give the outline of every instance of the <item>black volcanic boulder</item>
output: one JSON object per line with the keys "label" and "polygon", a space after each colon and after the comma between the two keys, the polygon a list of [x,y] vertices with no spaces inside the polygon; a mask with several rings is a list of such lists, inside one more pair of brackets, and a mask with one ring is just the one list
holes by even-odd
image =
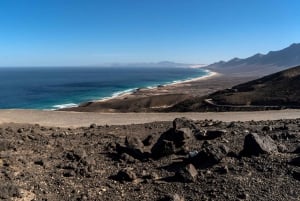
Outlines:
{"label": "black volcanic boulder", "polygon": [[151,150],[152,157],[156,159],[173,154],[180,152],[184,149],[184,146],[186,142],[190,139],[192,135],[192,131],[188,128],[183,128],[177,129],[171,128],[160,136],[160,137],[157,141],[153,146]]}
{"label": "black volcanic boulder", "polygon": [[225,157],[226,157],[229,152],[229,148],[226,145],[217,143],[213,144],[209,143],[207,141],[203,143],[201,151],[195,156],[190,159],[191,163],[197,168],[206,168],[214,165],[218,163]]}
{"label": "black volcanic boulder", "polygon": [[244,140],[244,147],[241,153],[242,155],[249,156],[253,156],[251,155],[257,156],[261,154],[270,154],[277,151],[277,147],[275,143],[270,136],[259,136],[259,135],[255,133],[251,133],[246,136]]}

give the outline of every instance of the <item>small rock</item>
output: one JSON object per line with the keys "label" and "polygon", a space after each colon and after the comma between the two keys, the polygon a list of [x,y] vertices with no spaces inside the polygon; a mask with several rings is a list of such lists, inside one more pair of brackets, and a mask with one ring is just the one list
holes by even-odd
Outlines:
{"label": "small rock", "polygon": [[266,131],[266,132],[274,130],[273,129],[273,127],[271,126],[264,126],[262,129],[262,131]]}
{"label": "small rock", "polygon": [[278,151],[281,153],[287,153],[288,151],[288,149],[285,145],[281,144],[277,146]]}
{"label": "small rock", "polygon": [[175,195],[167,195],[163,198],[158,200],[161,201],[184,201],[185,199],[177,194],[173,194]]}
{"label": "small rock", "polygon": [[74,170],[66,169],[65,171],[64,169],[63,176],[66,177],[72,177],[76,176],[76,174]]}
{"label": "small rock", "polygon": [[242,194],[238,194],[237,197],[244,200],[248,200],[250,198],[249,194],[245,193],[240,193]]}
{"label": "small rock", "polygon": [[297,158],[294,158],[288,163],[295,166],[299,166],[300,168],[300,157],[295,157]]}
{"label": "small rock", "polygon": [[148,154],[143,151],[144,146],[141,140],[135,137],[126,137],[125,141],[125,145],[117,144],[116,146],[116,150],[120,156],[121,155],[124,153],[126,153],[128,154],[136,159],[140,160],[142,161],[147,159],[148,158]]}
{"label": "small rock", "polygon": [[227,174],[229,171],[228,166],[225,165],[225,166],[220,167],[218,170],[219,173],[222,174]]}
{"label": "small rock", "polygon": [[198,174],[198,173],[196,169],[192,164],[189,164],[183,168],[177,172],[176,171],[175,178],[179,181],[187,183],[192,182],[194,182],[195,181]]}
{"label": "small rock", "polygon": [[181,117],[183,118],[176,118],[173,122],[173,128],[176,129],[187,128],[192,129],[196,129],[197,127],[193,120],[189,119],[185,117]]}
{"label": "small rock", "polygon": [[84,149],[81,149],[79,148],[77,149],[65,152],[64,154],[66,158],[72,161],[79,161],[85,159],[87,156],[87,154]]}
{"label": "small rock", "polygon": [[91,129],[96,128],[97,128],[97,125],[94,123],[90,125],[90,127]]}
{"label": "small rock", "polygon": [[117,173],[116,178],[116,180],[121,181],[132,181],[137,179],[137,177],[135,173],[133,172],[131,168],[126,168],[121,170]]}
{"label": "small rock", "polygon": [[211,140],[225,135],[227,131],[225,130],[208,130],[206,131],[200,132],[195,135],[197,139],[202,140]]}
{"label": "small rock", "polygon": [[126,162],[129,163],[135,163],[136,162],[135,158],[126,153],[122,153],[120,156],[120,160],[121,159]]}
{"label": "small rock", "polygon": [[125,143],[128,148],[134,149],[138,149],[142,150],[144,146],[143,142],[138,138],[136,137],[126,137],[125,142]]}
{"label": "small rock", "polygon": [[293,152],[294,153],[300,153],[300,146],[298,146],[298,148],[297,146]]}
{"label": "small rock", "polygon": [[255,133],[251,133],[246,136],[244,140],[244,148],[242,152],[243,155],[249,156],[253,155],[257,156],[261,154],[270,154],[277,151],[277,147],[273,140],[268,136],[259,136],[259,135]]}
{"label": "small rock", "polygon": [[298,170],[297,172],[296,170],[292,172],[292,174],[293,178],[300,181],[300,171]]}
{"label": "small rock", "polygon": [[11,200],[11,198],[16,197],[20,198],[21,196],[20,189],[16,186],[12,184],[3,182],[1,182],[0,187],[0,199],[3,200],[1,199],[6,199]]}
{"label": "small rock", "polygon": [[153,135],[149,135],[142,141],[144,146],[149,146],[153,144],[154,143],[154,139]]}
{"label": "small rock", "polygon": [[33,163],[37,165],[44,166],[44,162],[41,158],[40,160],[37,160]]}

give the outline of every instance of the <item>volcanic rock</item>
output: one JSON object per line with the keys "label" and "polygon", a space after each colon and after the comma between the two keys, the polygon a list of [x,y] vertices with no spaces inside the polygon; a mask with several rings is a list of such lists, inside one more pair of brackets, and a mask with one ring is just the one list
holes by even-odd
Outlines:
{"label": "volcanic rock", "polygon": [[144,160],[148,158],[147,157],[146,152],[145,154],[143,150],[144,146],[144,145],[140,139],[136,137],[126,137],[125,141],[125,145],[117,144],[116,146],[116,150],[120,156],[121,155],[124,153],[128,154],[136,159],[140,160]]}
{"label": "volcanic rock", "polygon": [[7,199],[9,200],[14,197],[21,197],[20,191],[18,187],[12,184],[8,183],[1,183],[0,186],[0,197],[1,201],[3,199]]}
{"label": "volcanic rock", "polygon": [[177,194],[173,194],[175,195],[167,195],[163,198],[158,200],[161,201],[184,201],[185,199]]}
{"label": "volcanic rock", "polygon": [[153,144],[154,143],[154,139],[153,135],[149,135],[142,141],[144,146],[149,146]]}
{"label": "volcanic rock", "polygon": [[157,159],[161,157],[181,152],[184,150],[184,146],[187,141],[191,138],[192,134],[192,133],[191,129],[187,128],[183,128],[177,129],[171,128],[161,135],[160,137],[154,145],[151,150],[152,157]]}
{"label": "volcanic rock", "polygon": [[181,169],[177,172],[176,172],[175,176],[176,180],[187,183],[192,182],[194,182],[195,181],[198,174],[197,170],[195,169],[194,165],[190,164],[188,164],[188,165]]}
{"label": "volcanic rock", "polygon": [[197,128],[196,124],[193,122],[194,121],[185,117],[181,117],[183,118],[177,118],[174,120],[173,121],[173,128],[176,129],[186,128],[195,129]]}
{"label": "volcanic rock", "polygon": [[200,131],[195,134],[196,138],[200,140],[211,140],[225,135],[227,131],[225,130],[208,130],[206,131]]}
{"label": "volcanic rock", "polygon": [[292,165],[299,166],[300,168],[300,157],[295,157],[297,158],[293,158],[289,163]]}
{"label": "volcanic rock", "polygon": [[198,168],[204,168],[215,165],[216,164],[220,162],[229,152],[229,148],[225,145],[220,143],[212,144],[211,144],[206,141],[202,146],[202,150],[194,157],[193,157],[190,159],[192,163],[193,164]]}
{"label": "volcanic rock", "polygon": [[257,156],[261,154],[270,154],[277,151],[277,147],[273,140],[268,136],[259,136],[259,135],[255,133],[251,133],[246,136],[244,140],[244,147],[242,153],[242,155],[250,156],[253,155]]}
{"label": "volcanic rock", "polygon": [[117,174],[115,178],[116,180],[121,181],[129,181],[129,182],[134,180],[138,178],[137,177],[136,175],[132,170],[132,168],[125,168],[121,170],[117,173]]}

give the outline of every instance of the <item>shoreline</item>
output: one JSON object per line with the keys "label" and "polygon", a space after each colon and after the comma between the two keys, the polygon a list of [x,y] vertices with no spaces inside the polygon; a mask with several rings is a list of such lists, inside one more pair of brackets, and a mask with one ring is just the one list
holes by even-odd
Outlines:
{"label": "shoreline", "polygon": [[202,97],[220,90],[226,89],[249,80],[253,80],[253,77],[232,76],[226,75],[206,69],[202,69],[207,72],[203,76],[177,81],[163,85],[159,85],[149,88],[142,88],[126,93],[121,93],[120,95],[100,100],[96,100],[82,103],[77,107],[65,108],[58,111],[96,112],[108,112],[112,113],[125,112],[125,113],[132,112],[161,112],[167,108],[171,107],[181,102],[198,97]]}
{"label": "shoreline", "polygon": [[[166,84],[159,84],[154,86],[150,86],[143,88],[136,88],[124,90],[124,92],[117,92],[112,94],[119,94],[117,95],[113,95],[110,97],[105,97],[98,100],[93,100],[77,104],[77,107],[89,103],[99,103],[109,101],[116,99],[122,99],[127,97],[128,96],[134,95],[140,91],[152,90],[156,90],[160,88],[172,86],[176,87],[177,86],[184,84],[193,82],[202,81],[213,78],[213,77],[220,76],[221,74],[217,72],[206,69],[202,69],[207,73],[206,75],[194,78],[187,79],[181,80],[176,80]],[[73,107],[68,107],[64,108],[60,108],[62,109],[66,109],[71,108]]]}
{"label": "shoreline", "polygon": [[[202,76],[197,77],[193,78],[189,78],[171,81],[170,82],[166,82],[166,84],[157,84],[144,87],[137,87],[128,89],[121,91],[114,92],[109,96],[89,100],[82,102],[77,103],[71,102],[63,104],[57,104],[52,106],[52,108],[41,109],[41,110],[46,111],[56,111],[80,107],[88,104],[95,103],[103,103],[117,99],[118,100],[131,96],[133,96],[140,91],[153,90],[153,91],[164,87],[174,87],[179,86],[183,84],[200,81],[209,79],[221,74],[204,68],[202,65],[201,67],[197,67],[197,68],[202,70],[205,74]],[[10,108],[13,109],[19,109],[17,108]]]}

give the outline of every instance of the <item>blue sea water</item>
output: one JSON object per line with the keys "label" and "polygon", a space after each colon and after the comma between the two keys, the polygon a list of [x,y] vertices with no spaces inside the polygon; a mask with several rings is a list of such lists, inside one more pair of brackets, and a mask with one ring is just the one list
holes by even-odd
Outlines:
{"label": "blue sea water", "polygon": [[210,72],[202,69],[184,68],[136,68],[124,67],[120,68],[106,67],[64,67],[60,68],[56,67],[51,67],[14,68],[0,68],[0,109],[7,109],[17,108],[28,109],[57,109],[70,106],[74,106],[77,104],[88,101],[101,99],[115,96],[125,92],[129,92],[139,88],[152,87],[186,80],[207,75]]}

